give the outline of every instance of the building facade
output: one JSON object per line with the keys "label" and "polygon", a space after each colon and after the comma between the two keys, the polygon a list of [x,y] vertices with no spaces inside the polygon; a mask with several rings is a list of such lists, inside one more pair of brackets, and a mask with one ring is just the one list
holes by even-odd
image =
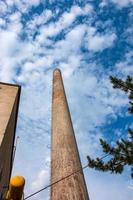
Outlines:
{"label": "building facade", "polygon": [[12,169],[13,159],[14,142],[15,138],[15,134],[17,118],[19,101],[21,88],[20,87],[20,86],[10,84],[0,83],[0,199],[4,199],[2,198],[5,192],[7,191]]}

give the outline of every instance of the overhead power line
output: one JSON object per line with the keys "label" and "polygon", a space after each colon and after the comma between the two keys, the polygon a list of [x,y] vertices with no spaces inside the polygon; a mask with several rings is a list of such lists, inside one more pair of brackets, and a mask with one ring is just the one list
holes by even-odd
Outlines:
{"label": "overhead power line", "polygon": [[[88,164],[84,166],[79,169],[64,177],[50,184],[39,190],[34,193],[33,193],[30,195],[24,198],[24,200],[28,199],[37,194],[45,190],[58,183],[70,177],[75,174],[80,172],[82,170],[86,169],[88,166]],[[99,159],[101,160],[110,155],[108,154],[106,155],[105,155]]]}
{"label": "overhead power line", "polygon": [[37,194],[50,187],[66,179],[70,177],[76,173],[81,172],[79,171],[83,170],[88,167],[88,164],[86,165],[80,169],[62,178],[48,185],[34,193],[33,193],[25,198],[23,199],[25,200]]}

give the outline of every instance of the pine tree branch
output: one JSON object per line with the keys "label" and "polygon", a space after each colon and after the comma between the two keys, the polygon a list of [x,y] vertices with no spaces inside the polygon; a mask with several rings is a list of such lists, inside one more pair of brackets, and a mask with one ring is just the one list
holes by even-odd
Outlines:
{"label": "pine tree branch", "polygon": [[121,86],[123,89],[124,87],[126,92],[127,91],[129,90],[133,92],[133,88],[130,86],[128,87],[125,82],[120,79],[115,78],[112,76],[110,76],[111,81],[113,84],[117,84]]}
{"label": "pine tree branch", "polygon": [[[131,166],[131,176],[133,179],[133,130],[129,128],[128,130],[129,136],[130,137],[126,139],[122,139],[122,137],[120,140],[116,141],[116,146],[113,147],[108,144],[106,140],[100,139],[100,142],[103,149],[103,151],[106,155],[102,158],[99,158],[93,159],[88,156],[87,155],[88,162],[88,166],[97,170],[106,171],[110,171],[113,173],[122,173],[126,165]],[[112,83],[113,83],[114,88],[118,88],[125,91],[125,92],[129,92],[129,94],[128,98],[132,100],[133,100],[133,78],[129,76],[128,75],[126,81],[122,81],[122,80],[111,76],[110,78]],[[130,112],[133,113],[133,101],[131,101],[129,102],[131,106],[129,109]],[[110,156],[110,157],[107,162],[104,162],[103,159],[104,157],[108,157],[106,156]]]}

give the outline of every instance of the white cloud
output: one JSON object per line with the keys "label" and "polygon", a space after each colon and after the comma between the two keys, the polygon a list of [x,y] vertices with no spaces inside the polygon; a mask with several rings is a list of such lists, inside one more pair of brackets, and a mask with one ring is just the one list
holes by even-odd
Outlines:
{"label": "white cloud", "polygon": [[65,12],[62,16],[59,21],[60,26],[65,27],[71,25],[69,24],[73,24],[72,23],[75,19],[76,17],[82,13],[82,9],[81,8],[77,6],[73,6],[70,11],[71,12]]}
{"label": "white cloud", "polygon": [[[29,60],[29,58],[32,59],[32,57],[35,51],[36,51],[35,46],[30,43],[24,42],[23,42],[19,39],[18,34],[16,30],[13,31],[15,32],[8,30],[4,30],[0,32],[0,42],[2,50],[0,53],[0,57],[1,61],[0,66],[0,77],[1,81],[3,80],[7,81],[11,81],[14,76],[15,79],[15,75],[16,67],[17,69],[19,64],[25,60]],[[12,29],[14,27],[13,25]],[[21,31],[21,28],[20,29]]]}
{"label": "white cloud", "polygon": [[5,13],[7,8],[6,4],[2,1],[0,1],[0,14]]}
{"label": "white cloud", "polygon": [[89,5],[89,4],[87,5],[81,9],[79,6],[73,6],[70,10],[69,12],[64,12],[57,22],[53,23],[52,21],[49,25],[45,26],[42,26],[40,29],[40,33],[37,37],[37,39],[39,43],[43,43],[43,42],[45,43],[46,38],[49,37],[55,36],[61,32],[63,30],[69,27],[79,15],[84,15],[88,14],[89,11],[91,13],[93,10],[92,6]]}
{"label": "white cloud", "polygon": [[0,42],[2,50],[0,53],[0,57],[2,58],[4,56],[9,56],[13,53],[11,52],[14,52],[18,43],[17,40],[17,35],[13,32],[5,31],[1,31],[0,34]]}
{"label": "white cloud", "polygon": [[93,9],[92,5],[91,4],[87,4],[83,7],[82,11],[83,15],[86,15],[92,13]]}
{"label": "white cloud", "polygon": [[14,22],[19,21],[20,21],[21,13],[20,12],[16,12],[12,14],[9,16],[9,19]]}
{"label": "white cloud", "polygon": [[12,0],[14,1],[10,0],[5,0],[6,4],[7,6],[8,4],[8,9],[11,10],[14,5],[18,8],[17,9],[21,11],[21,13],[25,13],[29,11],[30,10],[32,6],[36,6],[35,7],[39,5],[40,4],[40,0],[33,0],[29,1],[25,0]]}
{"label": "white cloud", "polygon": [[6,4],[9,6],[12,6],[14,3],[15,2],[17,1],[7,0],[6,0]]}
{"label": "white cloud", "polygon": [[1,31],[0,34],[0,42],[2,51],[0,53],[0,57],[1,61],[0,66],[0,78],[2,82],[2,80],[6,81],[10,81],[12,79],[12,75],[14,75],[13,71],[13,67],[15,63],[14,59],[12,57],[15,53],[16,55],[17,49],[18,51],[19,44],[17,40],[17,35],[15,33],[7,31]]}
{"label": "white cloud", "polygon": [[111,33],[110,35],[110,33],[106,34],[102,35],[104,34],[100,34],[97,33],[95,34],[90,35],[89,33],[88,40],[88,49],[95,52],[104,50],[105,49],[111,47],[114,43],[115,39],[116,41],[116,37],[115,33]]}
{"label": "white cloud", "polygon": [[31,190],[33,191],[37,191],[44,187],[44,186],[48,184],[49,180],[49,174],[48,170],[42,170],[42,172],[41,170],[36,178],[36,180],[31,183]]}
{"label": "white cloud", "polygon": [[[89,196],[90,194],[90,199],[100,200],[107,199],[109,200],[116,199],[116,196],[118,200],[132,199],[133,197],[132,190],[128,188],[128,187],[130,183],[126,174],[126,172],[123,176],[119,175],[115,175],[107,173],[99,172],[93,170],[87,169],[86,168],[85,172],[88,188]],[[127,178],[126,182],[125,180],[125,177]],[[122,190],[121,192],[121,188],[125,188]],[[124,175],[126,176],[124,177]]]}
{"label": "white cloud", "polygon": [[70,11],[71,12],[64,12],[62,16],[60,17],[59,21],[58,21],[54,23],[53,22],[46,26],[43,26],[41,27],[39,36],[36,38],[39,40],[37,41],[42,43],[44,40],[44,44],[47,37],[55,36],[61,31],[66,28],[73,23],[73,22],[78,15],[81,14],[81,10],[80,7],[76,6],[73,6]]}
{"label": "white cloud", "polygon": [[5,26],[6,22],[5,21],[3,18],[0,18],[0,26]]}
{"label": "white cloud", "polygon": [[133,51],[130,51],[126,53],[124,57],[124,60],[119,62],[120,63],[116,63],[116,70],[117,74],[121,75],[122,77],[126,78],[127,75],[129,75],[133,74],[133,66],[132,62],[133,56]]}
{"label": "white cloud", "polygon": [[55,58],[63,60],[69,59],[69,56],[75,55],[77,56],[80,51],[80,48],[82,43],[83,37],[85,33],[86,29],[86,26],[82,25],[79,25],[74,28],[67,34],[65,39],[59,41],[55,44],[55,48],[54,53]]}
{"label": "white cloud", "polygon": [[32,17],[32,21],[31,19],[27,24],[26,30],[29,36],[30,32],[31,32],[31,34],[39,29],[36,27],[38,26],[42,25],[41,26],[47,22],[52,16],[53,15],[51,10],[47,10],[43,11],[40,15],[37,14]]}
{"label": "white cloud", "polygon": [[102,8],[108,5],[108,0],[105,0],[101,1],[101,3],[99,5],[100,8]]}
{"label": "white cloud", "polygon": [[130,3],[133,3],[133,0],[111,0],[111,1],[121,7],[125,7],[130,5]]}
{"label": "white cloud", "polygon": [[[30,0],[32,1],[28,2],[30,6],[38,6],[40,2],[40,0]],[[26,4],[27,4],[27,0],[23,0]]]}
{"label": "white cloud", "polygon": [[102,0],[102,1],[99,6],[102,8],[106,6],[111,2],[115,4],[118,8],[123,8],[128,6],[132,4],[133,2],[133,0]]}

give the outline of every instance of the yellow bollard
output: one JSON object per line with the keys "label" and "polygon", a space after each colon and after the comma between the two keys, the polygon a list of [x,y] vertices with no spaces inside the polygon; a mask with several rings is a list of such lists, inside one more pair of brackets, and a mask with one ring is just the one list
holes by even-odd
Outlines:
{"label": "yellow bollard", "polygon": [[20,176],[15,176],[13,177],[12,177],[10,181],[9,190],[6,197],[7,200],[21,200],[22,198],[24,188],[25,182],[25,181],[24,177]]}

